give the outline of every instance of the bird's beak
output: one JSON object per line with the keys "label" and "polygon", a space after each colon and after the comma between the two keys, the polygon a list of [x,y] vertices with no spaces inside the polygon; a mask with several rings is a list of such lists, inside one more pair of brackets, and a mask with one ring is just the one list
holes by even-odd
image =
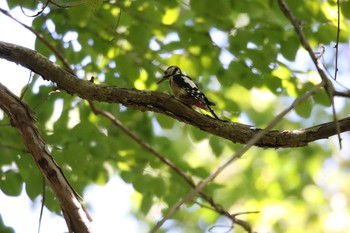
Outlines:
{"label": "bird's beak", "polygon": [[159,84],[164,81],[168,79],[170,76],[171,75],[164,75],[161,80],[160,80],[156,83]]}

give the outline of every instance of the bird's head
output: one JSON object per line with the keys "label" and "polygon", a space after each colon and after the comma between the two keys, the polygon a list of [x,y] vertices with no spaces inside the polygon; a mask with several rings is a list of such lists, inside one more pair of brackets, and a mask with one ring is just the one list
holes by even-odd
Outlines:
{"label": "bird's head", "polygon": [[159,84],[164,81],[169,79],[172,76],[177,74],[181,74],[181,71],[179,67],[175,66],[170,66],[165,70],[164,75],[161,80],[160,80],[156,83]]}

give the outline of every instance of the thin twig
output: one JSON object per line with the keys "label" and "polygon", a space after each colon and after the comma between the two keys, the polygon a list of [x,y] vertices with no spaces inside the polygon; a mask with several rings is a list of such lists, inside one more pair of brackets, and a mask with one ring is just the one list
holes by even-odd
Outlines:
{"label": "thin twig", "polygon": [[282,11],[292,24],[299,38],[299,40],[301,44],[308,52],[319,73],[321,78],[325,84],[326,91],[328,87],[327,85],[331,85],[330,81],[329,81],[327,76],[324,71],[322,63],[320,62],[318,58],[315,54],[304,34],[301,27],[301,22],[293,15],[288,6],[284,0],[278,0],[279,5]]}
{"label": "thin twig", "polygon": [[25,94],[28,90],[29,85],[32,79],[32,72],[31,70],[29,76],[28,81],[25,87],[22,89],[20,97],[20,100],[22,100]]}
{"label": "thin twig", "polygon": [[[337,32],[335,50],[336,48],[335,63],[335,69],[334,80],[338,79],[337,78],[338,70],[338,58],[339,46],[340,28],[340,7],[339,0],[337,0]],[[332,112],[334,117],[335,125],[335,126],[337,130],[338,140],[340,149],[342,149],[342,139],[340,135],[340,127],[338,121],[334,103],[334,88],[332,94]]]}
{"label": "thin twig", "polygon": [[[232,223],[230,226],[217,224],[212,226],[208,229],[209,232],[213,232],[213,233],[216,231],[212,231],[216,228],[228,228],[227,233],[231,231],[233,229],[234,225]],[[240,215],[252,214],[256,214],[260,212],[261,211],[248,211],[244,212],[240,212],[232,215],[234,217],[236,217]]]}
{"label": "thin twig", "polygon": [[337,79],[338,69],[338,59],[339,45],[340,29],[340,5],[339,0],[337,0],[337,28],[336,43],[334,47],[335,49],[336,54],[335,55],[335,70],[334,77],[335,81]]}
{"label": "thin twig", "polygon": [[117,31],[119,26],[120,21],[122,13],[122,8],[120,8],[120,9],[117,21],[115,29],[115,31]]}
{"label": "thin twig", "polygon": [[232,216],[237,217],[235,216],[250,214],[256,214],[260,212],[261,211],[244,211],[246,212],[241,212],[233,214]]}
{"label": "thin twig", "polygon": [[32,17],[33,18],[38,16],[41,15],[48,6],[50,4],[51,4],[56,7],[59,8],[67,8],[75,6],[78,6],[83,4],[85,3],[81,3],[76,5],[66,5],[64,6],[57,3],[51,0],[47,0],[45,4],[43,4],[43,5],[39,11],[33,15],[28,15],[24,10],[21,4],[20,8],[21,10],[24,15],[28,17]]}
{"label": "thin twig", "polygon": [[334,96],[334,90],[333,88],[332,94],[332,98],[330,99],[331,103],[333,118],[334,118],[335,126],[337,133],[337,134],[339,145],[340,151],[342,148],[342,139],[340,135],[341,132],[340,129],[339,121],[338,120],[336,111],[335,107]]}
{"label": "thin twig", "polygon": [[44,38],[44,36],[29,26],[21,22],[12,16],[9,12],[5,10],[0,8],[0,12],[2,13],[16,22],[25,28],[30,31],[46,46],[52,51],[63,64],[66,70],[72,74],[74,74],[73,70],[72,69],[67,61],[63,55],[53,46]]}
{"label": "thin twig", "polygon": [[212,226],[208,229],[208,232],[213,233],[215,233],[214,229],[217,228],[227,228],[227,231],[222,232],[224,233],[228,233],[233,229],[233,225],[231,224],[230,226],[224,225],[217,225],[219,224]]}
{"label": "thin twig", "polygon": [[247,143],[243,148],[232,156],[229,160],[219,167],[210,175],[199,184],[196,188],[192,190],[184,197],[172,207],[160,221],[151,229],[150,233],[154,233],[157,232],[167,219],[168,219],[177,211],[180,206],[189,201],[199,192],[210,182],[216,178],[221,172],[233,162],[242,157],[245,152],[247,151],[258,141],[271,129],[277,125],[283,118],[283,117],[297,106],[299,105],[312,95],[321,89],[326,83],[322,82],[315,86],[310,90],[305,93],[300,97],[295,100],[292,105],[287,108],[274,118],[267,127],[258,133],[251,139]]}
{"label": "thin twig", "polygon": [[61,5],[51,0],[50,3],[55,6],[59,8],[67,8],[79,6],[84,4],[88,4],[84,1],[83,0],[80,4],[79,2],[74,5],[73,4],[69,5]]}
{"label": "thin twig", "polygon": [[335,89],[334,94],[334,96],[336,96],[350,98],[350,91],[344,92],[336,91]]}
{"label": "thin twig", "polygon": [[46,188],[45,190],[46,184],[44,176],[41,177],[43,178],[42,185],[42,198],[40,211],[39,218],[38,233],[40,233],[42,219],[44,207],[46,199]]}
{"label": "thin twig", "polygon": [[42,9],[33,15],[28,15],[24,10],[22,5],[20,5],[20,8],[23,14],[27,17],[31,17],[33,18],[38,16],[41,15],[46,8],[50,2],[50,0],[47,0],[45,4],[40,8]]}

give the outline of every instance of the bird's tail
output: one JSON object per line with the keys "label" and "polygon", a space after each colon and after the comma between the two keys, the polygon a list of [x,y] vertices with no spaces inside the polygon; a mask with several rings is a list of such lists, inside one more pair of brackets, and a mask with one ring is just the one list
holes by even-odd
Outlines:
{"label": "bird's tail", "polygon": [[[211,113],[217,120],[222,120],[219,118],[218,117],[215,113],[209,106],[208,104],[208,109]],[[214,105],[215,105],[215,104],[214,103]]]}

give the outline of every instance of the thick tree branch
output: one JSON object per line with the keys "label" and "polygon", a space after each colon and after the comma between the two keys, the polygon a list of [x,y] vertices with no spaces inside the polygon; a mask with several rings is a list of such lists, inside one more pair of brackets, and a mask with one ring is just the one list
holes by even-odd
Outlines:
{"label": "thick tree branch", "polygon": [[83,233],[87,233],[92,232],[90,228],[90,223],[91,219],[79,201],[75,192],[68,182],[63,173],[54,160],[48,151],[45,143],[40,133],[35,121],[35,117],[30,108],[4,86],[0,82],[0,107],[9,117],[11,121],[11,124],[17,128],[27,149],[33,157],[36,163],[58,199],[68,226],[70,232]]}
{"label": "thick tree branch", "polygon": [[[49,80],[55,83],[61,88],[69,93],[78,95],[80,97],[87,100],[114,103],[120,103],[127,107],[144,111],[151,111],[161,113],[183,122],[190,124],[202,130],[207,132],[229,140],[235,143],[240,143],[245,144],[256,134],[262,130],[246,125],[233,122],[225,122],[216,120],[195,111],[168,95],[160,92],[142,91],[129,88],[121,88],[99,85],[78,78],[60,67],[35,51],[24,47],[4,42],[0,42],[0,58],[17,63],[41,75],[44,79]],[[308,128],[295,130],[271,130],[255,144],[255,146],[276,148],[283,147],[298,147],[307,145],[310,142],[336,135],[337,131],[334,122],[330,122]],[[341,132],[350,131],[350,116],[339,121],[339,128]]]}

